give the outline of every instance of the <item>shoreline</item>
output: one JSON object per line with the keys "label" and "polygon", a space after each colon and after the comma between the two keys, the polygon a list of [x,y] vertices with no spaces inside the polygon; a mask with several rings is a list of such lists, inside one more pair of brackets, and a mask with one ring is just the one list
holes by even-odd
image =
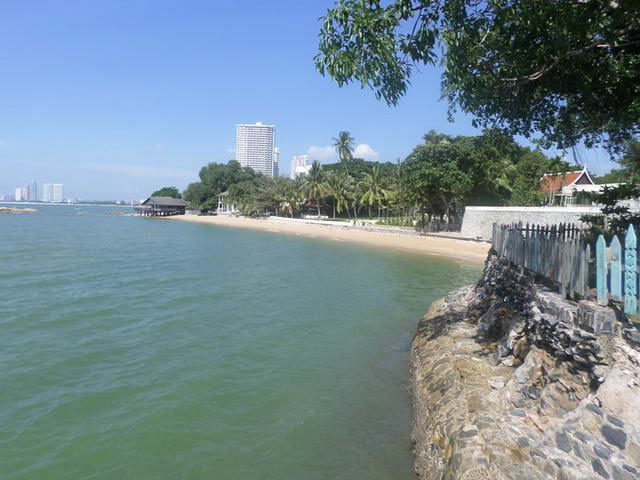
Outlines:
{"label": "shoreline", "polygon": [[486,260],[490,245],[470,240],[430,236],[419,236],[396,233],[391,230],[387,233],[366,231],[353,228],[346,224],[329,225],[309,223],[303,220],[257,219],[238,217],[206,216],[174,216],[161,218],[165,220],[174,220],[195,223],[247,229],[326,239],[330,240],[363,244],[375,247],[388,248],[426,255],[442,256],[477,264],[481,264]]}

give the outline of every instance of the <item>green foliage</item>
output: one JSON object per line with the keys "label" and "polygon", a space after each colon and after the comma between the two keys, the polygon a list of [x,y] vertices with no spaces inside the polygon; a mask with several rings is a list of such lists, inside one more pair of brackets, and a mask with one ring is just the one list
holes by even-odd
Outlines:
{"label": "green foliage", "polygon": [[177,188],[172,186],[173,187],[164,187],[152,193],[151,196],[158,196],[176,198],[181,200],[182,196]]}
{"label": "green foliage", "polygon": [[471,177],[461,169],[460,165],[464,162],[464,153],[461,147],[452,143],[443,142],[418,145],[405,161],[403,171],[406,188],[408,196],[419,208],[423,218],[425,213],[434,214],[440,216],[455,216],[456,208],[466,194],[471,188]]}
{"label": "green foliage", "polygon": [[246,182],[257,184],[258,180],[262,175],[254,171],[250,168],[243,168],[236,160],[231,160],[227,164],[215,163],[211,163],[201,168],[199,174],[200,182],[191,183],[184,192],[185,198],[193,207],[213,209],[217,208],[217,198],[219,194],[229,190],[231,186],[239,183]]}
{"label": "green foliage", "polygon": [[303,190],[308,200],[316,204],[319,217],[321,214],[320,203],[322,198],[326,195],[327,189],[323,181],[324,179],[324,175],[321,169],[319,161],[313,161],[311,168],[305,178],[305,182]]}
{"label": "green foliage", "polygon": [[604,187],[602,193],[593,195],[592,199],[602,206],[602,214],[594,215],[585,215],[581,217],[581,220],[589,225],[594,237],[601,233],[610,236],[615,234],[624,236],[629,224],[640,225],[640,214],[631,212],[629,208],[623,204],[624,200],[640,198],[640,187],[633,184],[623,184],[616,187]]}
{"label": "green foliage", "polygon": [[341,131],[337,138],[333,138],[333,145],[337,152],[339,156],[340,162],[344,167],[347,174],[349,172],[348,165],[349,161],[353,158],[353,147],[354,139],[349,132],[345,131]]}
{"label": "green foliage", "polygon": [[571,146],[582,140],[588,147],[601,142],[613,148],[620,147],[640,126],[640,3],[636,1],[607,1],[595,0],[573,1],[497,0],[392,0],[384,3],[377,0],[339,0],[323,19],[316,65],[321,74],[329,74],[340,86],[355,81],[372,89],[379,98],[394,106],[406,92],[413,72],[420,64],[434,65],[440,55],[444,66],[442,95],[448,99],[451,113],[457,108],[474,115],[477,126],[502,128],[509,133],[531,137],[540,133],[546,145]]}

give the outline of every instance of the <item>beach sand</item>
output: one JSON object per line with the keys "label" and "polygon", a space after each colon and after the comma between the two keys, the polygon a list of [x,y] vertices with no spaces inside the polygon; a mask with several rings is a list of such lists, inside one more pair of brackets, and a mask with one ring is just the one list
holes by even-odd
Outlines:
{"label": "beach sand", "polygon": [[482,263],[486,259],[490,244],[465,240],[428,236],[411,236],[394,233],[384,233],[364,231],[350,228],[347,223],[339,223],[335,226],[308,223],[303,220],[293,221],[274,218],[264,219],[255,219],[239,217],[215,216],[176,216],[164,218],[171,220],[243,228],[339,241],[351,242],[384,248],[392,248],[417,253],[450,257],[474,263]]}

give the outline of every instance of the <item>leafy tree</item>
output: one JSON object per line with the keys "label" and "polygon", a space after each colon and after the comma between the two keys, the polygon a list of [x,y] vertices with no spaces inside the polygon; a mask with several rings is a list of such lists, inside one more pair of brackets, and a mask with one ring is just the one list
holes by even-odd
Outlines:
{"label": "leafy tree", "polygon": [[605,187],[601,193],[592,196],[592,200],[602,205],[601,214],[591,215],[584,215],[579,219],[588,224],[594,237],[601,233],[607,236],[615,234],[619,235],[623,237],[629,225],[629,224],[640,225],[640,214],[631,211],[623,201],[640,197],[640,187],[633,184],[623,184],[616,187]]}
{"label": "leafy tree", "polygon": [[353,147],[354,139],[349,132],[345,131],[340,131],[337,137],[333,138],[333,145],[337,152],[339,156],[340,162],[344,167],[346,172],[348,173],[348,163],[353,157],[353,153],[354,149]]}
{"label": "leafy tree", "polygon": [[179,199],[183,198],[182,197],[182,196],[177,188],[172,186],[173,187],[164,187],[158,190],[154,191],[151,195],[152,196],[158,196],[169,197]]}
{"label": "leafy tree", "polygon": [[459,146],[449,143],[418,145],[405,161],[403,168],[404,182],[408,196],[418,207],[422,217],[422,225],[425,226],[425,213],[436,214],[442,219],[446,214],[448,224],[450,218],[455,216],[457,203],[462,199],[471,187],[470,177],[459,168],[463,158],[463,152]]}
{"label": "leafy tree", "polygon": [[325,196],[326,192],[326,188],[323,179],[324,176],[318,161],[314,161],[311,166],[311,168],[305,178],[304,191],[307,197],[310,202],[315,202],[317,206],[318,217],[321,217],[320,204],[321,198]]}
{"label": "leafy tree", "polygon": [[360,200],[362,204],[368,205],[369,211],[369,215],[371,218],[371,206],[377,206],[378,210],[378,217],[381,217],[381,210],[383,202],[389,197],[389,193],[387,189],[384,188],[383,181],[378,167],[376,165],[371,174],[367,174],[361,183],[361,187],[363,192]]}
{"label": "leafy tree", "polygon": [[349,199],[353,181],[352,177],[344,172],[340,172],[336,173],[331,173],[325,177],[326,194],[330,196],[332,200],[333,212],[333,218],[336,218],[336,211],[340,213],[345,210],[350,218],[349,208]]}
{"label": "leafy tree", "polygon": [[623,148],[621,157],[617,161],[630,176],[626,180],[637,184],[640,180],[640,141],[635,138],[626,142]]}
{"label": "leafy tree", "polygon": [[605,174],[594,179],[595,183],[600,184],[623,183],[627,183],[630,179],[629,173],[626,169],[622,168],[620,169],[614,169]]}
{"label": "leafy tree", "polygon": [[531,137],[538,133],[542,135],[546,145],[572,146],[582,139],[588,147],[601,142],[615,149],[639,130],[640,92],[640,3],[636,1],[612,1],[592,0],[570,1],[500,0],[393,0],[384,3],[377,0],[339,0],[324,18],[320,36],[319,53],[314,59],[320,74],[329,74],[340,86],[355,81],[373,89],[377,97],[394,106],[407,90],[413,71],[421,64],[435,65],[440,56],[444,67],[442,86],[452,113],[457,108],[474,115],[476,125],[502,128],[511,133]]}

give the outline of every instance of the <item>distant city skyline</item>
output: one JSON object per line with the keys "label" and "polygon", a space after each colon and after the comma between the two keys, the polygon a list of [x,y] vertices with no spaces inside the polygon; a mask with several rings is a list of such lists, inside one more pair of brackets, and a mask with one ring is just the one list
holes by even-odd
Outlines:
{"label": "distant city skyline", "polygon": [[[391,161],[405,158],[431,128],[453,135],[480,135],[468,116],[457,112],[454,124],[447,121],[447,104],[440,100],[440,67],[426,68],[412,78],[412,88],[398,106],[392,109],[357,84],[339,88],[333,81],[318,74],[314,66],[321,17],[334,2],[305,2],[281,0],[276,8],[269,2],[218,2],[195,1],[83,2],[73,0],[64,3],[44,2],[34,9],[30,2],[4,2],[0,23],[3,39],[0,70],[11,73],[0,78],[2,113],[0,117],[0,193],[10,194],[30,179],[52,179],[65,185],[66,197],[92,199],[141,199],[160,187],[175,185],[180,189],[197,180],[200,168],[210,162],[225,163],[234,157],[236,124],[259,121],[277,126],[277,145],[281,154],[280,174],[289,174],[291,156],[299,153],[324,163],[338,161],[331,139],[344,129],[355,137],[355,155],[370,160]],[[612,166],[601,151],[579,152],[592,172],[600,174]]]}

